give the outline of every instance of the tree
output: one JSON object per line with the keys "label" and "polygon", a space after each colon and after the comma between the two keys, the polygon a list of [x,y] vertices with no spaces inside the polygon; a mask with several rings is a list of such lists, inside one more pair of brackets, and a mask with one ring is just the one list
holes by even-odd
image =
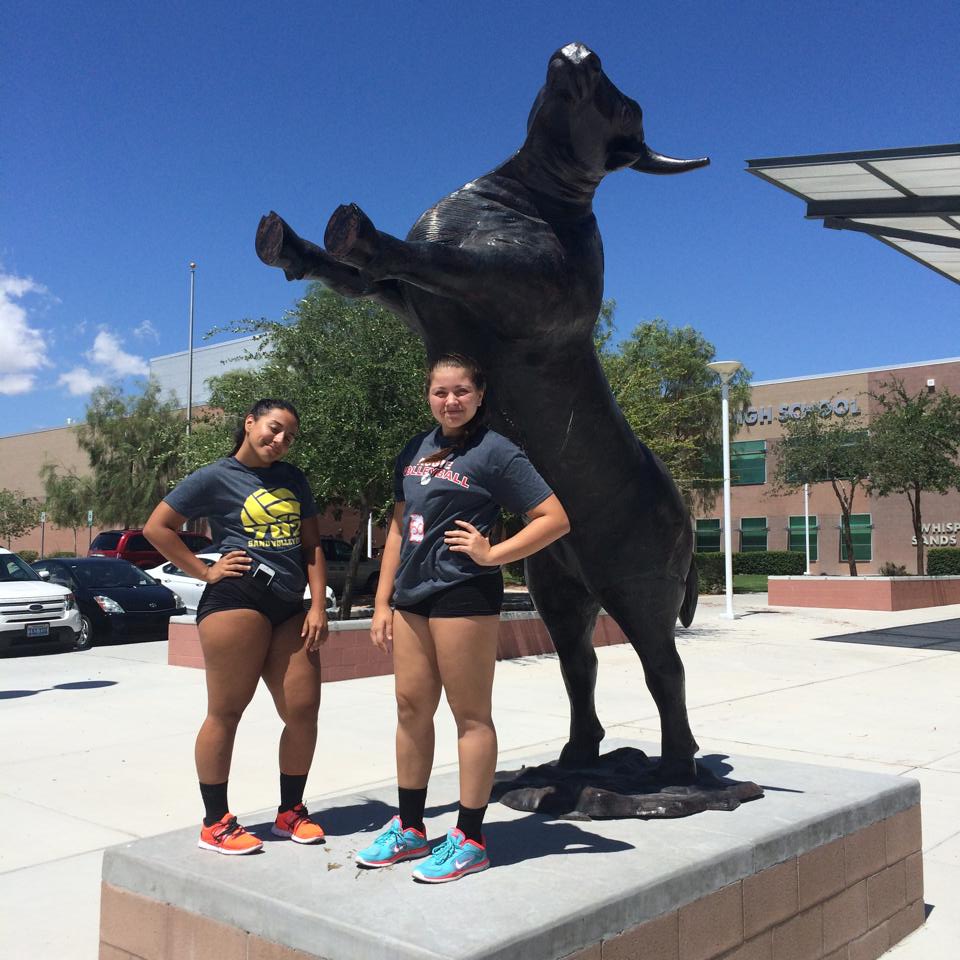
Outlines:
{"label": "tree", "polygon": [[26,497],[20,489],[13,489],[0,489],[0,539],[6,540],[8,550],[14,538],[20,537],[38,526],[39,522],[40,504],[35,498]]}
{"label": "tree", "polygon": [[[362,533],[355,539],[340,608],[341,619],[349,617],[357,565],[364,547],[367,518],[384,518],[393,501],[393,463],[402,446],[414,433],[429,426],[424,390],[425,353],[419,340],[393,315],[370,302],[341,298],[316,283],[283,321],[247,321],[233,328],[237,332],[251,332],[259,336],[258,350],[248,355],[261,361],[257,369],[236,372],[211,381],[211,404],[225,410],[227,425],[237,421],[258,395],[282,398],[294,404],[301,415],[300,431],[288,458],[305,472],[320,507],[349,508],[358,512]],[[223,424],[201,440],[199,430],[194,433],[197,443],[227,440]]]}
{"label": "tree", "polygon": [[171,482],[182,474],[181,462],[186,426],[175,402],[162,400],[159,384],[148,382],[141,393],[127,396],[116,387],[99,387],[92,393],[86,414],[86,421],[77,430],[78,445],[87,453],[92,471],[92,484],[98,517],[102,522],[127,527],[141,527],[156,505],[169,490]]}
{"label": "tree", "polygon": [[784,435],[776,446],[777,458],[771,481],[775,493],[795,492],[808,483],[829,482],[839,503],[841,512],[841,535],[846,548],[850,575],[857,575],[850,520],[856,491],[865,484],[871,469],[871,441],[866,431],[852,426],[845,420],[827,420],[814,411],[796,419],[788,419],[784,425]]}
{"label": "tree", "polygon": [[49,520],[58,527],[72,529],[74,537],[74,553],[78,553],[77,535],[78,529],[86,525],[88,511],[94,508],[94,488],[93,479],[88,476],[80,477],[74,473],[58,474],[54,464],[45,464],[40,471],[44,486],[44,508],[48,513]]}
{"label": "tree", "polygon": [[923,390],[915,394],[908,393],[902,381],[896,379],[880,385],[880,392],[872,396],[881,411],[872,420],[870,425],[873,459],[869,488],[871,492],[881,496],[904,494],[909,502],[916,546],[917,574],[923,576],[925,569],[921,497],[924,491],[944,494],[953,489],[960,489],[960,399],[947,391],[932,393]]}
{"label": "tree", "polygon": [[[712,501],[719,486],[722,439],[722,414],[719,378],[706,365],[715,358],[715,347],[692,327],[671,328],[661,319],[639,323],[628,339],[612,351],[600,323],[600,357],[615,397],[633,431],[667,465],[687,500]],[[741,369],[731,382],[731,408],[735,409],[749,402],[749,372]]]}

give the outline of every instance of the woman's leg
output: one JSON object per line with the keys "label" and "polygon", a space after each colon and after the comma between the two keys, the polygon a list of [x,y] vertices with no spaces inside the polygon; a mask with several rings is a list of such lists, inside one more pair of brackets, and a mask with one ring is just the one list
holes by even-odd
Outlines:
{"label": "woman's leg", "polygon": [[317,738],[317,719],[321,696],[321,668],[319,652],[307,650],[307,641],[300,637],[304,616],[298,614],[272,629],[272,641],[263,666],[262,674],[284,726],[279,745],[279,764],[281,774],[305,778],[311,767]]}
{"label": "woman's leg", "polygon": [[393,623],[393,653],[398,721],[396,739],[396,749],[398,784],[401,789],[425,790],[432,770],[434,752],[434,716],[440,699],[441,683],[436,654],[428,620],[424,617],[396,610]]}
{"label": "woman's leg", "polygon": [[197,736],[195,754],[198,777],[202,784],[222,784],[228,780],[235,734],[240,718],[255,692],[270,644],[271,626],[266,618],[253,610],[237,609],[212,613],[201,621],[198,630],[204,658],[208,699],[207,715]]}
{"label": "woman's leg", "polygon": [[436,657],[443,688],[457,724],[460,779],[460,801],[463,808],[479,809],[487,805],[492,787],[497,759],[497,739],[491,713],[492,686],[496,659],[499,619],[496,615],[464,618],[431,618],[429,628],[435,645]]}

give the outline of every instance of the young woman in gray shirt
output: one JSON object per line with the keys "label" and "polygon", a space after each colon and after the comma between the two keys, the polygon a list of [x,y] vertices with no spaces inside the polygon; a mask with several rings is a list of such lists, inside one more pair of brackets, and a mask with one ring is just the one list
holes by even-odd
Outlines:
{"label": "young woman in gray shirt", "polygon": [[[395,470],[395,507],[383,554],[371,631],[372,641],[383,650],[393,650],[398,713],[396,740],[399,811],[373,843],[355,856],[361,867],[383,867],[407,859],[428,858],[412,871],[415,880],[434,883],[451,881],[490,866],[481,829],[497,762],[497,738],[491,715],[491,698],[503,588],[500,565],[527,557],[565,534],[570,527],[562,505],[517,446],[483,425],[484,378],[475,361],[450,354],[435,361],[428,372],[427,393],[430,411],[440,426],[413,438],[398,457]],[[457,824],[432,851],[426,840],[423,816],[434,751],[434,716],[443,689],[457,724],[461,798]],[[530,521],[515,536],[493,545],[488,539],[502,506]]]}

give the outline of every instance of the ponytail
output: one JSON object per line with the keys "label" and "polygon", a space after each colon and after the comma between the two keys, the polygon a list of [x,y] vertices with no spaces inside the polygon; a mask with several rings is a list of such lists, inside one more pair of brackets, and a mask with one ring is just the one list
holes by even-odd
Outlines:
{"label": "ponytail", "polygon": [[[425,391],[428,395],[434,371],[441,368],[462,368],[468,375],[475,388],[479,391],[485,391],[486,383],[484,374],[478,363],[470,357],[455,353],[446,353],[430,362],[426,373],[425,384]],[[473,437],[484,427],[486,420],[486,406],[483,400],[472,418],[465,425],[462,435],[448,446],[423,459],[424,463],[440,462],[455,451],[465,449]]]}
{"label": "ponytail", "polygon": [[291,413],[297,421],[298,427],[300,420],[299,414],[294,406],[287,401],[269,398],[263,398],[256,401],[240,421],[234,435],[234,446],[229,456],[235,456],[240,449],[245,439],[246,434],[245,425],[246,418],[251,416],[256,420],[275,409],[280,409]]}

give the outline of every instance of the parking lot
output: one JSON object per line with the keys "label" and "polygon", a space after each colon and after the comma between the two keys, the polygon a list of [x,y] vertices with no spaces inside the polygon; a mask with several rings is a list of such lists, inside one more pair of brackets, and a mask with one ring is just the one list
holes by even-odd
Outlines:
{"label": "parking lot", "polygon": [[[921,782],[928,924],[888,954],[898,960],[953,958],[960,924],[954,905],[960,888],[960,825],[960,606],[891,613],[767,608],[763,594],[736,597],[738,620],[722,620],[723,598],[703,598],[693,627],[679,632],[692,722],[704,753],[725,754],[736,771],[737,756],[758,755],[916,777]],[[167,666],[164,641],[98,646],[89,651],[0,658],[0,808],[7,833],[0,850],[0,958],[85,959],[97,956],[100,863],[104,847],[194,824],[200,811],[192,760],[193,740],[204,711],[204,675],[198,670]],[[321,710],[321,733],[307,798],[327,797],[393,781],[393,678],[377,677],[326,685]],[[556,658],[548,656],[499,663],[494,699],[503,767],[526,755],[560,747],[566,731],[567,705]],[[231,780],[231,806],[240,815],[276,803],[276,742],[280,726],[268,696],[259,690],[241,725]],[[597,702],[608,736],[657,740],[657,717],[632,649],[622,646],[601,648]],[[456,756],[453,724],[443,711],[438,721],[437,766],[451,768]]]}

